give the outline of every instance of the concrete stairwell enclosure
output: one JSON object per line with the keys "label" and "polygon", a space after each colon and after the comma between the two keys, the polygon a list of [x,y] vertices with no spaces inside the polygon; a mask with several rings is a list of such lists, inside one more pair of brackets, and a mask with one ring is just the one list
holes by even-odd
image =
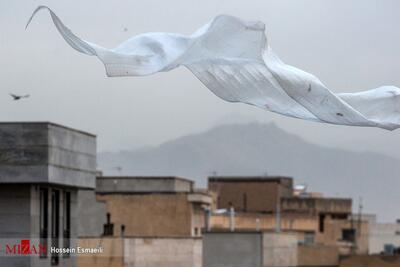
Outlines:
{"label": "concrete stairwell enclosure", "polygon": [[[73,247],[77,237],[77,198],[79,189],[87,189],[94,190],[95,186],[96,152],[96,139],[94,135],[52,123],[44,122],[2,122],[0,126],[0,266],[17,267],[40,266],[76,266],[76,258],[72,255],[61,256],[50,252],[50,247]],[[17,248],[23,241],[29,243],[31,247],[40,245],[47,248],[44,252],[25,255],[5,249],[7,244],[10,248]]]}
{"label": "concrete stairwell enclosure", "polygon": [[296,236],[292,233],[256,232],[237,231],[233,232],[206,232],[203,236],[203,266],[206,267],[270,267],[294,267],[298,266],[298,249]]}

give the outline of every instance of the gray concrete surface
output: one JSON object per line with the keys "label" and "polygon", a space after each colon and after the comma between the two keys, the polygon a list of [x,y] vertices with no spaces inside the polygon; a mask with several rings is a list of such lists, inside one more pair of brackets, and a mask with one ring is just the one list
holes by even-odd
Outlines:
{"label": "gray concrete surface", "polygon": [[293,267],[298,266],[297,250],[298,242],[296,234],[283,232],[278,233],[272,232],[264,232],[262,237],[263,257],[263,267]]}
{"label": "gray concrete surface", "polygon": [[206,267],[262,267],[262,234],[258,232],[237,232],[215,233],[203,233],[203,266]]}
{"label": "gray concrete surface", "polygon": [[[19,266],[50,267],[51,263],[50,246],[63,247],[64,243],[64,192],[70,192],[70,246],[74,248],[78,232],[78,197],[77,190],[82,188],[89,189],[94,193],[96,174],[96,139],[93,135],[51,123],[44,122],[30,123],[18,122],[0,123],[0,266],[15,267]],[[40,188],[48,189],[48,197],[46,201],[48,209],[47,222],[47,244],[48,250],[47,257],[42,258],[37,255],[24,256],[6,255],[5,250],[5,244],[14,245],[20,244],[21,239],[29,239],[32,245],[38,246],[40,241]],[[59,191],[59,220],[58,243],[53,244],[51,234],[53,229],[51,224],[52,212],[51,195],[53,191]],[[59,266],[71,267],[76,266],[76,257],[59,257]]]}
{"label": "gray concrete surface", "polygon": [[30,236],[30,228],[31,226],[30,221],[31,205],[30,207],[31,193],[31,185],[0,185],[0,238],[20,238]]}
{"label": "gray concrete surface", "polygon": [[94,190],[78,190],[78,204],[78,217],[77,215],[78,222],[78,226],[77,233],[78,237],[100,237],[103,233],[103,226],[106,222],[106,205],[104,202],[100,202],[96,200],[96,196]]}
{"label": "gray concrete surface", "polygon": [[147,267],[202,267],[202,240],[198,238],[124,238],[124,266]]}
{"label": "gray concrete surface", "polygon": [[91,188],[95,188],[96,156],[96,139],[94,135],[89,134],[52,123],[42,122],[10,122],[6,123],[0,123],[0,183],[47,183],[79,187]]}

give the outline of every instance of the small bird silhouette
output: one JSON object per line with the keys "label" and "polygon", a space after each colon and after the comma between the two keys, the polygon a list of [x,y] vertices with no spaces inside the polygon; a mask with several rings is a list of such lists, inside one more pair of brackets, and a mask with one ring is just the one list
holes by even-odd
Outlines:
{"label": "small bird silhouette", "polygon": [[13,98],[14,101],[17,101],[23,98],[28,98],[30,95],[29,94],[25,95],[18,95],[10,93],[9,95]]}

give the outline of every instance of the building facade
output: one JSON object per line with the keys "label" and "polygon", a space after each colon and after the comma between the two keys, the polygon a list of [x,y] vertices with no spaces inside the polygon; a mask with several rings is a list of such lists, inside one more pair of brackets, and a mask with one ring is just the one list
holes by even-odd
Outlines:
{"label": "building facade", "polygon": [[95,189],[96,140],[94,135],[72,129],[52,123],[42,122],[44,123],[0,123],[0,258],[1,266],[13,267],[44,266],[76,266],[75,258],[68,255],[61,256],[51,252],[51,247],[60,248],[74,246],[77,236],[77,215],[78,189]]}
{"label": "building facade", "polygon": [[190,237],[201,236],[201,232],[205,225],[205,209],[210,208],[212,201],[212,196],[205,191],[196,190],[192,181],[183,178],[175,177],[117,177],[103,176],[97,178],[96,194],[98,201],[105,203],[106,211],[110,219],[110,224],[112,224],[113,231],[107,234],[114,236],[167,237]]}
{"label": "building facade", "polygon": [[[209,177],[208,189],[198,190],[193,181],[179,177],[105,176],[96,174],[96,139],[94,135],[51,123],[38,123],[0,123],[0,266],[58,266],[75,267],[102,266],[106,267],[141,266],[187,266],[191,267],[210,266],[312,266],[339,266],[339,255],[366,254],[371,246],[373,252],[380,252],[379,248],[389,243],[397,244],[398,225],[381,225],[362,216],[352,215],[352,199],[325,198],[320,194],[294,191],[292,177]],[[105,252],[95,255],[74,255],[53,253],[51,248],[102,247]],[[385,237],[390,233],[390,239]]]}
{"label": "building facade", "polygon": [[369,227],[370,231],[369,238],[369,248],[371,254],[375,254],[386,253],[386,254],[395,253],[395,252],[390,250],[400,249],[400,219],[395,222],[391,223],[386,223],[378,222],[375,215],[370,215],[368,216],[364,216],[369,222]]}
{"label": "building facade", "polygon": [[[310,244],[318,244],[328,246],[337,246],[341,255],[347,255],[353,253],[368,253],[368,221],[355,219],[352,215],[352,199],[322,198],[320,194],[294,194],[292,178],[286,177],[209,177],[209,190],[217,195],[217,209],[233,208],[235,212],[234,219],[234,224],[237,230],[270,230],[295,232],[299,242]],[[214,214],[211,218],[211,228],[218,230],[229,229],[232,224],[230,214]]]}
{"label": "building facade", "polygon": [[338,249],[334,246],[319,246],[300,244],[298,242],[296,233],[290,232],[279,233],[258,231],[257,232],[247,231],[225,232],[216,231],[205,233],[203,239],[203,267],[240,267],[244,266],[249,267],[309,267],[313,266],[318,267],[327,267],[338,266],[339,262]]}
{"label": "building facade", "polygon": [[286,177],[255,177],[251,176],[247,177],[233,176],[220,176],[218,177],[208,177],[208,189],[216,194],[217,198],[216,203],[219,209],[228,208],[231,206],[235,207],[235,210],[245,212],[253,212],[272,213],[276,211],[279,202],[282,197],[293,197],[293,182],[292,178]]}

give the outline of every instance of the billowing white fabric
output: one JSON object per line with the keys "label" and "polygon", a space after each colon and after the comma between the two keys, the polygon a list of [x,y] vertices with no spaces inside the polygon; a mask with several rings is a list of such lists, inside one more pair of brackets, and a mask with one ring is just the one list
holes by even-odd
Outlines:
{"label": "billowing white fabric", "polygon": [[182,65],[186,67],[207,87],[217,96],[229,102],[240,102],[256,106],[260,108],[292,117],[321,122],[344,125],[365,126],[373,126],[391,130],[400,127],[400,89],[393,86],[384,86],[371,90],[355,93],[334,94],[315,76],[282,62],[272,51],[268,45],[265,34],[265,25],[261,22],[250,22],[226,15],[218,16],[190,36],[171,33],[148,33],[134,36],[113,49],[107,49],[81,39],[72,33],[51,10],[44,6],[40,6],[34,12],[27,25],[28,26],[35,14],[42,9],[48,9],[55,25],[68,44],[81,53],[97,56],[104,64],[108,76],[141,76],[170,70]]}

